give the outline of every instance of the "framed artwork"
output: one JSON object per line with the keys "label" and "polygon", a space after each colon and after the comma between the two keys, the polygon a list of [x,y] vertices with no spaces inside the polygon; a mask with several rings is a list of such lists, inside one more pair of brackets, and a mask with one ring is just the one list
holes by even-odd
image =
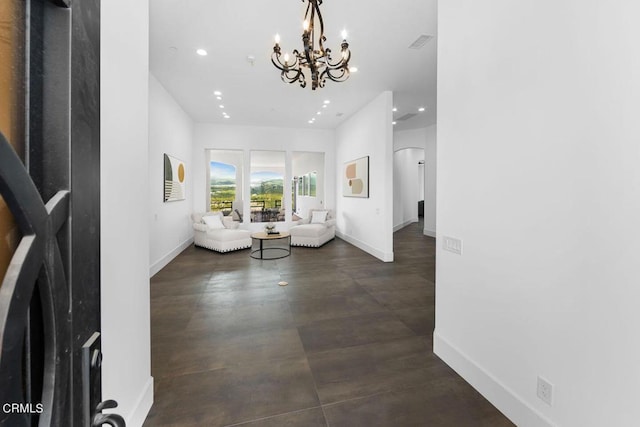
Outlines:
{"label": "framed artwork", "polygon": [[185,198],[185,166],[184,162],[165,153],[164,156],[164,202],[184,200]]}
{"label": "framed artwork", "polygon": [[369,198],[369,155],[361,158],[351,161],[345,163],[343,171],[343,196],[348,197]]}

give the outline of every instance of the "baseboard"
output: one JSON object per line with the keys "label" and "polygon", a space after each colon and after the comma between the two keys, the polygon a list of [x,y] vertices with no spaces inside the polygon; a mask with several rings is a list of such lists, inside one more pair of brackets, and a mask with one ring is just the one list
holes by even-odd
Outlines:
{"label": "baseboard", "polygon": [[401,224],[394,226],[393,231],[395,232],[413,223],[415,223],[419,221],[419,219],[417,218],[413,218],[411,219],[410,219]]}
{"label": "baseboard", "polygon": [[125,419],[127,427],[142,427],[153,403],[154,379],[153,377],[149,377],[146,386],[139,397],[132,413]]}
{"label": "baseboard", "polygon": [[385,262],[393,262],[394,258],[393,252],[390,253],[384,252],[372,247],[365,243],[351,236],[346,235],[336,230],[336,236],[342,239],[364,251]]}
{"label": "baseboard", "polygon": [[194,239],[191,237],[185,241],[159,260],[150,266],[149,270],[149,276],[152,277],[162,269],[178,255],[193,243]]}
{"label": "baseboard", "polygon": [[555,427],[552,422],[523,400],[492,375],[439,335],[437,329],[434,333],[433,343],[434,353],[455,371],[514,423],[520,427]]}
{"label": "baseboard", "polygon": [[423,229],[423,235],[431,237],[436,238],[436,232],[431,230],[425,229]]}

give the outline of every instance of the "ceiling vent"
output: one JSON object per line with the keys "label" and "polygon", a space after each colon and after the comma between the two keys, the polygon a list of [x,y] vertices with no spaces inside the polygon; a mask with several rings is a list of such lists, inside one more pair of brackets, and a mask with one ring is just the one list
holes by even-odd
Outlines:
{"label": "ceiling vent", "polygon": [[396,121],[405,121],[412,118],[413,117],[417,115],[418,114],[412,113],[408,113],[396,119]]}
{"label": "ceiling vent", "polygon": [[426,43],[430,41],[434,37],[431,35],[427,35],[423,34],[418,37],[408,48],[417,50],[423,48]]}

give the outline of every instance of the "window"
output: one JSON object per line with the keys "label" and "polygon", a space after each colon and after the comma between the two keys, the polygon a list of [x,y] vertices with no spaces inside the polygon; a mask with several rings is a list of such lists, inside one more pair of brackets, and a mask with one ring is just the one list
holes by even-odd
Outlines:
{"label": "window", "polygon": [[323,208],[324,191],[324,153],[306,152],[294,152],[292,156],[292,168],[293,174],[296,180],[292,188],[292,199],[295,200],[295,212],[299,215],[306,216],[309,209],[316,209]]}
{"label": "window", "polygon": [[251,151],[251,181],[250,185],[251,203],[251,222],[273,222],[285,220],[285,209],[283,201],[284,193],[285,152],[269,151]]}
{"label": "window", "polygon": [[236,208],[241,215],[242,213],[242,184],[243,176],[242,172],[243,156],[243,151],[210,150],[209,155],[209,206],[211,211],[220,211],[225,215],[230,215]]}

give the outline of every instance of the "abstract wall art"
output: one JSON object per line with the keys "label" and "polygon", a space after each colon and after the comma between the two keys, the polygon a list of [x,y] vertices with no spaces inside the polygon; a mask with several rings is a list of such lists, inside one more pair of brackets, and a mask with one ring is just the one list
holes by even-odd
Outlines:
{"label": "abstract wall art", "polygon": [[343,185],[343,196],[348,197],[369,198],[369,156],[366,156],[352,161],[346,162],[344,166]]}
{"label": "abstract wall art", "polygon": [[184,162],[167,154],[164,154],[164,202],[184,200],[185,198],[185,166]]}

